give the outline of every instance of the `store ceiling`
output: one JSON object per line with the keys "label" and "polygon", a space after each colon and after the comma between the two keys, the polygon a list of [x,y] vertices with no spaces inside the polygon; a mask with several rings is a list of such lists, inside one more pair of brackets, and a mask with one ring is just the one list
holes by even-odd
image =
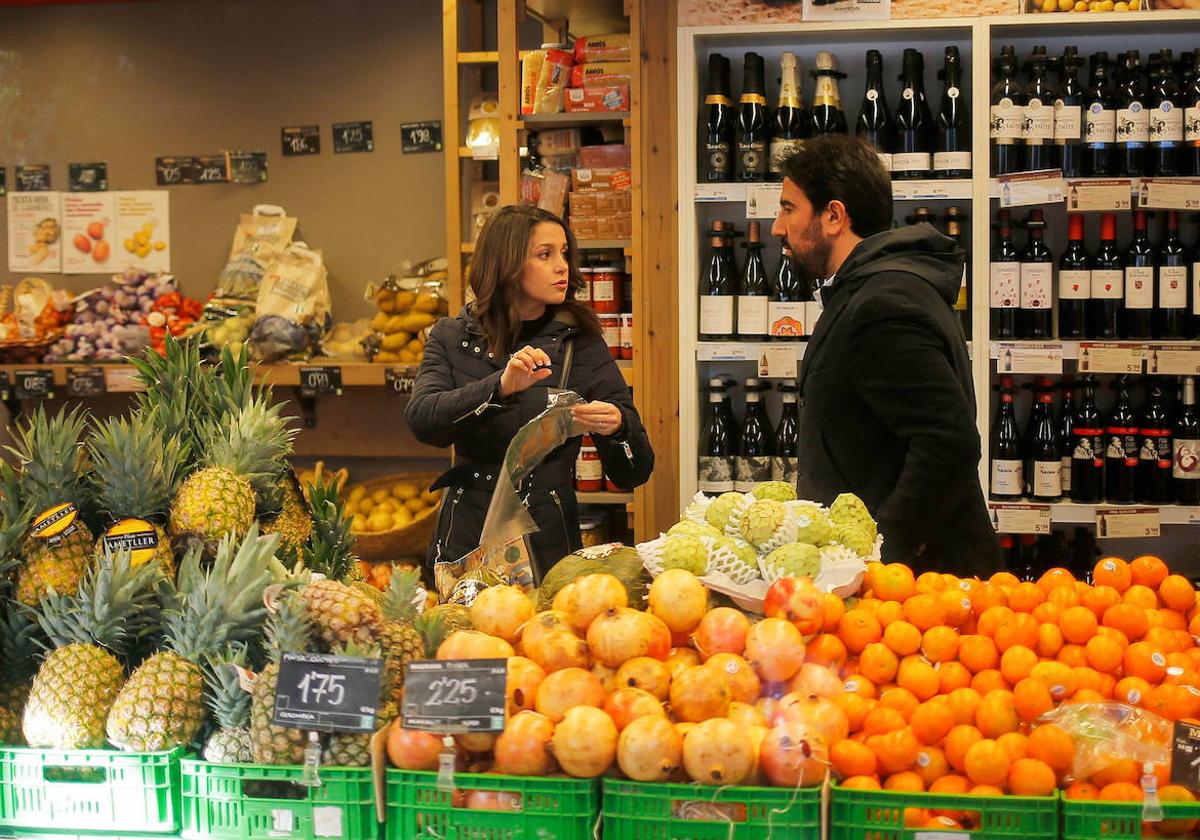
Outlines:
{"label": "store ceiling", "polygon": [[570,35],[576,36],[623,31],[628,31],[629,25],[625,12],[625,0],[527,0],[526,5],[529,10],[549,20],[568,19]]}

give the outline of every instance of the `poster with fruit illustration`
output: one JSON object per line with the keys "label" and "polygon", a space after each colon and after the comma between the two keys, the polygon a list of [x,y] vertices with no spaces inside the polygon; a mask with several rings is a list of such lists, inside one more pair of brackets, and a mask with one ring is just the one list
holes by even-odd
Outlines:
{"label": "poster with fruit illustration", "polygon": [[7,194],[8,270],[15,273],[60,273],[62,257],[61,246],[62,241],[61,224],[62,192],[11,192]]}
{"label": "poster with fruit illustration", "polygon": [[113,268],[118,271],[131,268],[163,272],[170,271],[169,206],[169,192],[161,191],[131,191],[114,193],[116,200],[116,231],[111,238]]}
{"label": "poster with fruit illustration", "polygon": [[113,274],[115,266],[113,237],[116,231],[115,194],[105,193],[68,193],[63,196],[62,214],[63,240],[63,272],[70,274]]}

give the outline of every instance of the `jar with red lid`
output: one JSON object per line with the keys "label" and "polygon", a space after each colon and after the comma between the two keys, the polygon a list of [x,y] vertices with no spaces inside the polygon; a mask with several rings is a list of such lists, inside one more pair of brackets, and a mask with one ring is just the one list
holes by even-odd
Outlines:
{"label": "jar with red lid", "polygon": [[579,270],[583,281],[582,288],[574,294],[576,300],[588,306],[592,306],[592,293],[593,271],[592,267],[581,267]]}
{"label": "jar with red lid", "polygon": [[631,360],[633,357],[633,317],[632,313],[624,313],[619,316],[619,337],[620,359]]}
{"label": "jar with red lid", "polygon": [[601,333],[614,359],[620,359],[620,316],[616,314],[599,314],[598,318],[600,323]]}
{"label": "jar with red lid", "polygon": [[592,278],[592,305],[597,313],[612,314],[618,314],[621,310],[621,287],[623,274],[611,266],[600,266],[594,268]]}
{"label": "jar with red lid", "polygon": [[604,484],[604,473],[598,452],[590,435],[584,435],[575,465],[575,487],[578,492],[599,492],[603,490]]}

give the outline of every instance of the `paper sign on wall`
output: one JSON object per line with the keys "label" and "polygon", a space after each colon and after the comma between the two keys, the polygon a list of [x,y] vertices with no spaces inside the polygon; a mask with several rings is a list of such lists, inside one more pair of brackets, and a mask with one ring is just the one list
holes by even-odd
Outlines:
{"label": "paper sign on wall", "polygon": [[62,193],[57,192],[14,192],[7,194],[8,226],[8,271],[18,273],[61,273],[62,247],[61,220]]}
{"label": "paper sign on wall", "polygon": [[116,193],[116,233],[113,237],[113,269],[118,270],[135,267],[149,271],[166,272],[170,270],[169,192],[165,191],[131,191]]}
{"label": "paper sign on wall", "polygon": [[62,208],[63,246],[62,272],[70,274],[113,274],[118,255],[114,249],[116,193],[69,193],[63,196]]}

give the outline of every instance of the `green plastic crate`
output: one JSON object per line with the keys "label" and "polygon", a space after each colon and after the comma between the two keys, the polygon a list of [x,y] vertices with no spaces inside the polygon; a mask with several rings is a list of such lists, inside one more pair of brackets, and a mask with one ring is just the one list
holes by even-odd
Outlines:
{"label": "green plastic crate", "polygon": [[320,786],[306,787],[298,784],[303,775],[303,768],[295,766],[230,765],[188,760],[181,763],[182,797],[182,837],[192,840],[255,840],[273,838],[368,840],[378,837],[380,829],[376,817],[373,775],[371,768],[320,767]]}
{"label": "green plastic crate", "polygon": [[143,833],[137,833],[133,834],[108,832],[82,833],[69,832],[63,833],[34,830],[27,831],[22,829],[2,828],[0,832],[0,840],[10,839],[15,840],[179,840],[179,834]]}
{"label": "green plastic crate", "polygon": [[964,840],[996,840],[1000,838],[1020,838],[1024,840],[1057,840],[1059,829],[1059,801],[1057,797],[981,796],[848,789],[833,787],[830,808],[830,840],[905,840],[938,830],[904,827],[904,813],[907,808],[940,809],[976,812],[980,814],[979,828],[973,831],[954,831],[953,835]]}
{"label": "green plastic crate", "polygon": [[[1142,803],[1064,799],[1062,803],[1063,829],[1061,837],[1065,840],[1093,840],[1098,837],[1107,840],[1122,840],[1142,837]],[[1163,803],[1164,820],[1200,820],[1200,803]],[[1198,829],[1194,829],[1177,836],[1196,837]]]}
{"label": "green plastic crate", "polygon": [[180,830],[180,760],[186,753],[185,749],[151,753],[133,753],[110,750],[49,750],[29,748],[0,748],[0,827],[57,832],[81,831],[86,833],[173,834]]}
{"label": "green plastic crate", "polygon": [[[598,784],[595,780],[560,777],[518,777],[493,774],[457,773],[454,778],[456,789],[454,793],[437,790],[435,772],[390,770],[386,773],[387,801],[386,840],[412,840],[419,837],[444,840],[591,840],[599,814]],[[465,796],[471,791],[511,793],[520,797],[518,808],[504,811],[465,808]]]}
{"label": "green plastic crate", "polygon": [[[716,787],[685,784],[644,783],[605,779],[603,801],[603,840],[765,840],[770,837],[791,840],[807,840],[820,836],[820,788],[791,789],[758,787]],[[709,818],[688,818],[689,811],[696,816]]]}

